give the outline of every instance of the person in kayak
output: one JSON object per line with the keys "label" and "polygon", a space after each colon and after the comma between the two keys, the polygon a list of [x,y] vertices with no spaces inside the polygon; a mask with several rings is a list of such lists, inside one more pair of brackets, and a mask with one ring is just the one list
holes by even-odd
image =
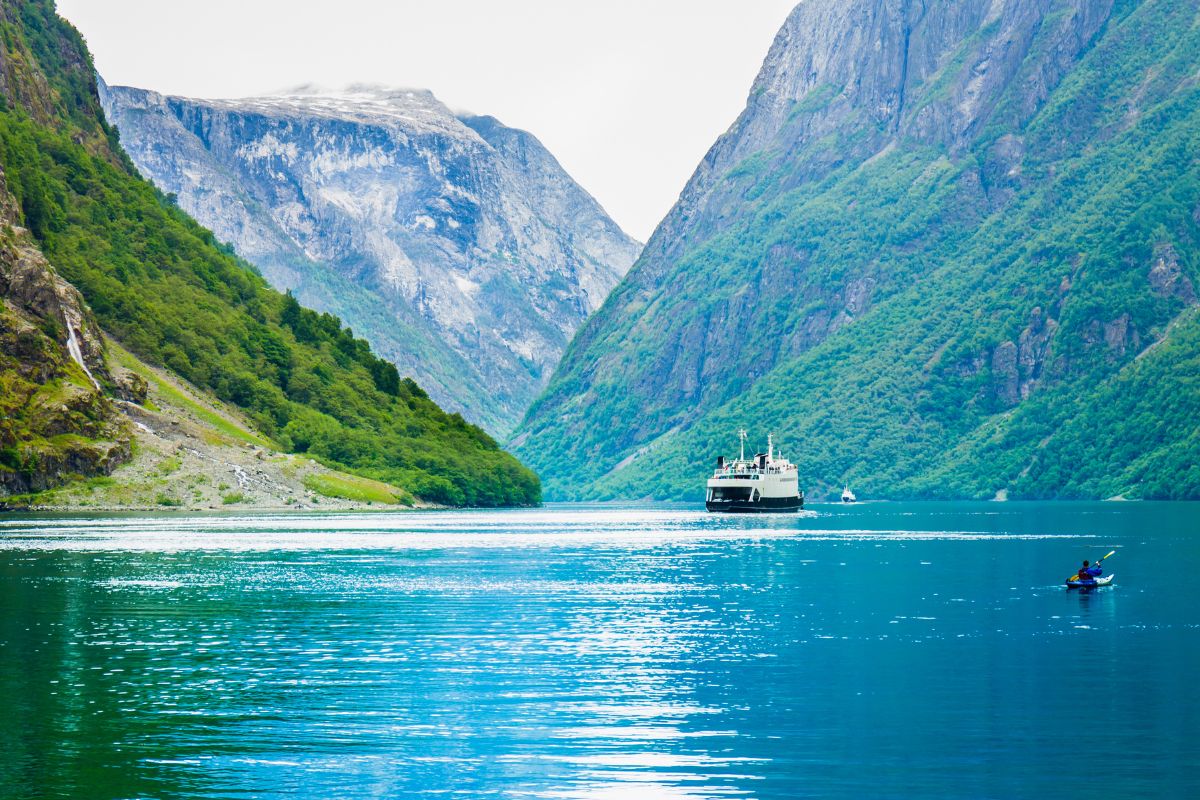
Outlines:
{"label": "person in kayak", "polygon": [[1077,574],[1077,580],[1081,582],[1093,582],[1102,575],[1103,570],[1099,563],[1093,566],[1089,566],[1089,561],[1085,560],[1082,567]]}

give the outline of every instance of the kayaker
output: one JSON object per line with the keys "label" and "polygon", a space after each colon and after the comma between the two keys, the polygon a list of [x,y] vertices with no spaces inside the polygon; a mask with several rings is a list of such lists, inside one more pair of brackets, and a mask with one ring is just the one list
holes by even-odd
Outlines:
{"label": "kayaker", "polygon": [[1089,561],[1084,559],[1082,568],[1077,572],[1077,579],[1082,582],[1095,581],[1098,577],[1102,575],[1103,570],[1099,563],[1093,566],[1089,566]]}

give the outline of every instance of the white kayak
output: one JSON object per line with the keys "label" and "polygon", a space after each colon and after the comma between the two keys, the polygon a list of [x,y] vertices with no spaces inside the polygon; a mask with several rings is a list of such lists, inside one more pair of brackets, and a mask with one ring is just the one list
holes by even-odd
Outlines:
{"label": "white kayak", "polygon": [[1089,581],[1081,581],[1077,579],[1069,580],[1065,583],[1068,589],[1078,588],[1083,589],[1098,588],[1110,585],[1115,577],[1115,573]]}

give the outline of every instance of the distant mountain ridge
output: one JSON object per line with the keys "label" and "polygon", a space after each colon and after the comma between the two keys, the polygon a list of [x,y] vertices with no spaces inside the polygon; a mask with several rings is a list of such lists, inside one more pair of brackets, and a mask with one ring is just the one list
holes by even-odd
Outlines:
{"label": "distant mountain ridge", "polygon": [[861,496],[1002,497],[1197,497],[1200,395],[1195,376],[1200,329],[1196,318],[1200,195],[1195,153],[1200,151],[1200,9],[1184,0],[807,0],[796,7],[775,40],[739,119],[714,145],[626,278],[578,334],[511,444],[540,471],[550,498],[697,498],[711,457],[730,450],[739,426],[782,438],[814,496],[832,495],[849,479]]}
{"label": "distant mountain ridge", "polygon": [[548,377],[577,326],[601,304],[641,249],[565,171],[535,137],[485,116],[455,115],[428,91],[356,85],[340,92],[308,86],[275,96],[234,100],[196,100],[101,84],[101,102],[140,171],[257,267],[276,288],[292,290],[304,304],[339,315],[440,403],[502,434],[510,430]]}

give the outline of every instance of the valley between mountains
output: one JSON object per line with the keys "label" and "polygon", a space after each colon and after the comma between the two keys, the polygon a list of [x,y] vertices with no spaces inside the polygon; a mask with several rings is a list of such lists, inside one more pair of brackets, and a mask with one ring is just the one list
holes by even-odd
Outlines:
{"label": "valley between mountains", "polygon": [[811,499],[831,498],[848,482],[862,498],[1200,498],[1200,11],[1191,0],[809,0],[796,5],[771,46],[741,114],[714,144],[644,248],[621,229],[533,135],[489,117],[450,110],[429,91],[362,85],[335,90],[306,86],[267,97],[199,100],[103,83],[82,38],[46,0],[0,3],[0,409],[0,502],[12,507],[170,508],[508,506],[555,500],[698,500],[715,456],[734,452],[739,427],[785,447]]}

